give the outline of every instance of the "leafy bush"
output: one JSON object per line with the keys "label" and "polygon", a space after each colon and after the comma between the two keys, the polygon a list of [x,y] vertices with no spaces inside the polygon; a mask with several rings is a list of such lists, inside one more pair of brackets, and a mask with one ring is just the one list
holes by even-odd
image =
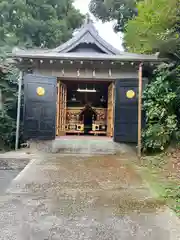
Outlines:
{"label": "leafy bush", "polygon": [[178,105],[179,99],[178,100],[179,83],[177,77],[177,67],[172,64],[171,65],[163,64],[155,71],[154,78],[150,84],[147,87],[144,92],[143,98],[144,100],[144,108],[146,112],[146,127],[143,132],[143,151],[152,150],[150,151],[164,150],[168,146],[172,139],[178,131],[178,121],[177,110],[179,109]]}
{"label": "leafy bush", "polygon": [[11,118],[7,113],[7,111],[1,111],[0,114],[0,123],[1,141],[1,146],[0,146],[2,150],[6,149],[10,149],[14,147],[14,138],[16,127],[15,123],[15,119]]}
{"label": "leafy bush", "polygon": [[1,150],[14,148],[15,144],[16,123],[17,100],[17,87],[18,89],[17,83],[18,75],[19,71],[14,67],[10,65],[6,68],[6,72],[1,71],[0,76],[0,87],[2,95],[2,108],[0,111],[0,146]]}

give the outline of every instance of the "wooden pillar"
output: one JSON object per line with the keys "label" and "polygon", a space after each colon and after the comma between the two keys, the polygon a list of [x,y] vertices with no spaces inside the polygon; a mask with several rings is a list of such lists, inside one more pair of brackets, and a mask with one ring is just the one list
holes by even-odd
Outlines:
{"label": "wooden pillar", "polygon": [[139,92],[138,97],[138,157],[141,158],[142,142],[142,77],[143,79],[142,73],[143,69],[143,65],[142,62],[139,66],[139,72],[138,76],[139,74],[138,81],[139,79],[138,83],[139,89],[138,94]]}
{"label": "wooden pillar", "polygon": [[56,112],[57,110],[56,117],[56,136],[59,136],[59,129],[60,115],[60,84],[61,83],[57,82],[57,106],[56,110],[57,108]]}
{"label": "wooden pillar", "polygon": [[18,83],[18,97],[17,112],[16,128],[16,134],[15,145],[15,149],[17,152],[19,144],[19,139],[20,123],[21,106],[21,102],[22,86],[23,76],[23,72],[21,71],[19,76]]}

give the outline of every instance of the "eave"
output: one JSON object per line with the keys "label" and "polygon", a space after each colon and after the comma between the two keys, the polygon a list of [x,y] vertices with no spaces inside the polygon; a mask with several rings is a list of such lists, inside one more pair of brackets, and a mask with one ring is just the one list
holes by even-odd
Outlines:
{"label": "eave", "polygon": [[109,61],[122,62],[120,61],[129,62],[149,62],[158,63],[163,62],[168,60],[166,59],[161,59],[156,55],[132,54],[134,53],[123,53],[120,55],[111,55],[95,53],[56,53],[49,51],[35,51],[37,52],[31,51],[18,50],[12,54],[13,58],[21,61],[26,59],[40,59],[45,60],[43,59],[50,60],[67,60],[72,61],[70,60],[79,61],[83,60],[90,61]]}
{"label": "eave", "polygon": [[[88,17],[85,23],[74,37],[73,36],[70,40],[54,49],[31,49],[31,50],[15,48],[12,53],[11,57],[13,57],[18,62],[38,60],[42,62],[45,61],[68,61],[72,62],[85,61],[89,62],[89,61],[93,62],[100,61],[108,63],[112,61],[118,64],[120,62],[129,62],[134,63],[132,62],[143,63],[149,63],[158,64],[168,60],[160,58],[157,54],[153,55],[139,54],[132,53],[122,52],[118,50],[101,38],[89,17]],[[99,51],[89,51],[85,48],[84,50],[81,44],[85,44],[88,49],[88,46],[96,46]],[[82,51],[76,51],[76,47],[80,47]]]}

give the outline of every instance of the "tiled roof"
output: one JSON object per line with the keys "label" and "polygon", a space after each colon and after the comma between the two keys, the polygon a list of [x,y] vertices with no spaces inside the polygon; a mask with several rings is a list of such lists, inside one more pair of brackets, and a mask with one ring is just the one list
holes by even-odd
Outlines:
{"label": "tiled roof", "polygon": [[13,57],[18,58],[33,58],[40,59],[38,58],[44,59],[48,59],[67,60],[76,60],[80,59],[85,60],[112,60],[116,61],[120,60],[129,61],[159,61],[158,55],[152,55],[138,54],[122,52],[121,54],[115,55],[111,55],[99,53],[77,53],[79,52],[71,53],[60,53],[47,50],[43,51],[44,50],[23,50],[17,49],[17,50],[13,52]]}
{"label": "tiled roof", "polygon": [[[30,58],[53,59],[57,59],[61,60],[67,59],[71,60],[75,59],[90,60],[107,60],[138,61],[159,61],[158,54],[154,55],[136,54],[132,53],[122,52],[118,50],[112,46],[100,37],[91,20],[89,20],[83,25],[77,34],[65,43],[53,49],[31,49],[31,50],[15,48],[12,53],[13,58]],[[82,43],[95,45],[104,53],[84,52],[72,52],[76,47]]]}

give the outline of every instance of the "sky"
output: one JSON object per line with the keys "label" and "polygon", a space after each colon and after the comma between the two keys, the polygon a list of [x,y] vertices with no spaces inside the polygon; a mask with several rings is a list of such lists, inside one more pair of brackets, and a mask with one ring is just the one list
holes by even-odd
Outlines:
{"label": "sky", "polygon": [[[94,20],[96,29],[98,30],[99,34],[102,38],[108,42],[116,48],[121,49],[119,50],[123,51],[122,44],[121,36],[120,34],[116,34],[113,30],[113,26],[114,24],[113,22],[105,23],[100,22],[102,21],[97,21],[97,20],[93,18],[93,15],[92,18]],[[74,2],[74,6],[81,11],[81,13],[85,14],[89,12],[88,6],[90,1],[91,0],[75,0]]]}

